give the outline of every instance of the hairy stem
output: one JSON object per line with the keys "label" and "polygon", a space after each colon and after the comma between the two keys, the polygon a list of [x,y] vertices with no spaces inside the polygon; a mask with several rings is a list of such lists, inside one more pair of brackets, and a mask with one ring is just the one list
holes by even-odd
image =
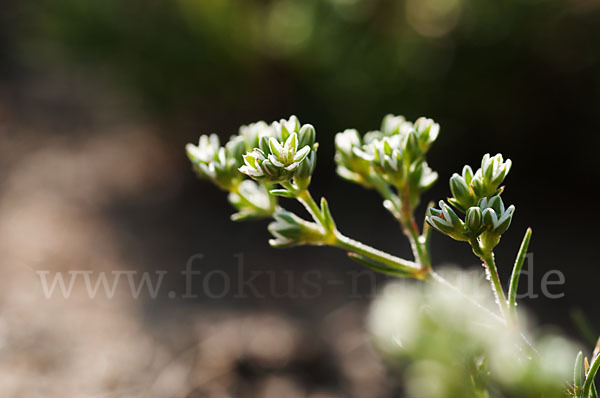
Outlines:
{"label": "hairy stem", "polygon": [[417,279],[423,279],[427,276],[422,273],[418,265],[411,261],[400,258],[379,250],[347,237],[342,234],[338,231],[335,232],[336,239],[333,245],[343,249],[363,256],[376,261],[382,264],[398,269],[410,272],[411,276]]}
{"label": "hairy stem", "polygon": [[393,206],[389,209],[402,226],[402,230],[409,240],[414,257],[417,263],[423,268],[426,274],[431,267],[431,261],[425,237],[421,236],[418,226],[414,218],[414,210],[410,204],[407,187],[402,191],[402,200],[394,193],[388,184],[382,181],[373,181],[372,183],[381,196]]}
{"label": "hairy stem", "polygon": [[319,225],[324,227],[325,223],[323,215],[320,208],[317,204],[308,190],[305,190],[298,193],[297,200],[304,206],[311,216]]}
{"label": "hairy stem", "polygon": [[414,209],[411,204],[409,197],[408,187],[407,185],[403,191],[401,203],[401,214],[402,218],[400,220],[405,234],[409,239],[415,258],[423,269],[431,269],[431,262],[425,238],[421,236],[419,229],[414,217]]}
{"label": "hairy stem", "polygon": [[489,273],[491,285],[494,292],[502,314],[508,323],[512,323],[512,317],[510,313],[508,308],[508,304],[500,281],[499,276],[495,262],[494,254],[493,252],[485,253],[487,252],[482,252],[481,258],[483,262]]}
{"label": "hairy stem", "polygon": [[[323,213],[308,190],[292,191],[295,192],[297,200],[302,203],[313,219],[319,226],[321,226],[327,235],[327,243],[331,245],[365,257],[392,268],[399,270],[408,272],[413,278],[422,279],[427,275],[423,273],[418,265],[411,261],[394,256],[369,246],[345,236],[337,230],[329,231],[327,230]],[[294,190],[293,186],[289,185],[284,187],[289,190]]]}

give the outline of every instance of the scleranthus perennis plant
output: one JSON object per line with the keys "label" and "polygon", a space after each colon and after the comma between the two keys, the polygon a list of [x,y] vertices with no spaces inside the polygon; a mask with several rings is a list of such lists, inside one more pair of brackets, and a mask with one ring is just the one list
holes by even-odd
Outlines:
{"label": "scleranthus perennis plant", "polygon": [[[269,242],[274,248],[298,245],[329,245],[346,251],[350,258],[375,271],[398,277],[423,280],[429,292],[424,296],[413,287],[405,287],[402,294],[384,295],[376,301],[370,322],[376,343],[387,357],[401,364],[409,364],[408,394],[419,397],[419,383],[429,383],[432,396],[491,397],[502,396],[577,397],[584,398],[597,397],[594,379],[600,365],[599,348],[594,352],[591,363],[580,353],[576,360],[573,382],[569,383],[565,374],[565,356],[570,355],[572,344],[560,336],[533,338],[517,316],[516,290],[531,236],[531,229],[527,230],[515,261],[511,278],[506,292],[498,273],[494,250],[509,229],[516,207],[503,201],[503,184],[513,163],[501,155],[483,155],[480,167],[474,170],[468,165],[450,177],[450,198],[428,205],[421,229],[414,213],[421,200],[421,195],[437,181],[439,175],[427,165],[426,156],[439,134],[440,126],[431,119],[421,117],[412,123],[401,116],[386,115],[379,129],[362,135],[352,128],[339,133],[335,137],[337,173],[346,180],[378,192],[383,200],[383,205],[393,216],[410,242],[414,259],[407,259],[386,253],[345,236],[337,227],[326,198],[316,203],[309,190],[317,159],[316,131],[312,125],[301,123],[295,116],[268,124],[263,121],[244,126],[223,146],[215,135],[200,137],[198,145],[187,144],[186,151],[199,178],[208,180],[229,193],[229,202],[238,210],[231,218],[236,221],[253,218],[273,218],[268,229],[274,237]],[[465,242],[482,262],[497,310],[445,278],[432,268],[429,239],[432,229],[458,241]],[[305,208],[311,219],[306,219],[284,208],[279,202],[283,198],[298,200]],[[452,296],[440,300],[441,291]]]}

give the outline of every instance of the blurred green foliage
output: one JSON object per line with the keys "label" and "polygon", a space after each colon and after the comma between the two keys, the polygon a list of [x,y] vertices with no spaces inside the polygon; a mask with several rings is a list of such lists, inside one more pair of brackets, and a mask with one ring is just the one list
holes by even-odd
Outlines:
{"label": "blurred green foliage", "polygon": [[[514,120],[501,120],[506,107],[514,111],[516,120],[524,120],[537,108],[543,108],[542,113],[568,104],[548,104],[554,91],[566,90],[581,97],[597,98],[600,82],[600,41],[599,6],[595,2],[552,0],[507,0],[503,1],[457,0],[179,0],[46,0],[20,6],[28,26],[21,37],[35,56],[58,48],[90,64],[114,68],[129,86],[142,94],[154,111],[168,114],[186,109],[203,114],[235,112],[249,120],[281,116],[292,113],[317,115],[329,125],[356,125],[359,129],[372,124],[382,113],[400,111],[412,117],[424,114],[461,117],[467,110],[472,116],[471,122],[496,120],[498,128],[509,129]],[[593,112],[593,103],[578,102],[579,113]],[[587,87],[576,87],[584,79]],[[562,84],[576,85],[565,89]],[[538,121],[529,119],[532,126]]]}
{"label": "blurred green foliage", "polygon": [[577,344],[561,335],[536,330],[528,314],[521,319],[521,331],[533,345],[536,351],[532,351],[523,341],[520,335],[502,327],[485,309],[494,308],[494,301],[478,274],[443,270],[446,275],[461,290],[454,290],[439,284],[417,285],[399,282],[388,285],[374,302],[371,308],[369,323],[375,344],[384,356],[403,376],[409,397],[564,397],[573,373],[572,363],[577,351]]}

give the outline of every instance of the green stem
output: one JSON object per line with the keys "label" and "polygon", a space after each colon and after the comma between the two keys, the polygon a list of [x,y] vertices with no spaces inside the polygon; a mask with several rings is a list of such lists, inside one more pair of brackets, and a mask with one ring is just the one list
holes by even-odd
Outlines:
{"label": "green stem", "polygon": [[407,208],[403,212],[404,216],[400,221],[403,227],[403,230],[405,234],[409,239],[413,253],[415,258],[422,268],[427,269],[431,268],[431,262],[426,243],[425,237],[421,236],[420,232],[413,215],[413,209],[409,206],[402,206]]}
{"label": "green stem", "polygon": [[418,279],[422,279],[426,276],[421,271],[419,266],[413,262],[389,254],[369,246],[345,236],[336,230],[328,231],[324,215],[308,190],[297,191],[291,183],[281,184],[287,189],[295,193],[298,201],[302,203],[313,219],[330,236],[326,238],[328,244],[357,254],[380,263],[389,267],[406,272]]}
{"label": "green stem", "polygon": [[504,318],[508,321],[512,322],[510,314],[508,308],[508,304],[500,281],[499,276],[495,262],[494,256],[493,252],[482,252],[480,257],[483,261],[489,273],[492,286],[494,292],[500,308],[502,314]]}
{"label": "green stem", "polygon": [[313,198],[308,189],[304,189],[300,190],[296,186],[289,182],[282,182],[281,185],[293,194],[298,201],[302,204],[317,224],[325,229],[325,220],[321,210]]}
{"label": "green stem", "polygon": [[425,239],[421,237],[419,229],[414,217],[414,210],[410,198],[409,185],[406,185],[402,190],[402,197],[400,202],[401,208],[401,217],[400,221],[402,225],[405,234],[409,239],[416,260],[418,261],[422,268],[429,269],[431,266],[429,255],[425,246]]}
{"label": "green stem", "polygon": [[335,231],[335,242],[331,245],[358,254],[393,268],[409,272],[415,279],[425,279],[426,275],[421,270],[414,262],[397,257],[369,246],[345,236],[338,231]]}
{"label": "green stem", "polygon": [[392,204],[393,208],[390,209],[395,218],[400,222],[403,232],[409,240],[414,257],[418,264],[425,270],[431,269],[431,262],[428,248],[426,242],[426,238],[421,235],[413,214],[414,210],[410,204],[407,188],[403,190],[403,198],[401,199],[393,192],[388,184],[383,181],[371,181],[375,188],[385,200]]}
{"label": "green stem", "polygon": [[600,366],[600,355],[596,355],[592,363],[588,372],[587,373],[585,382],[583,388],[583,397],[587,398],[590,394],[591,389],[597,372]]}
{"label": "green stem", "polygon": [[304,190],[297,193],[297,199],[306,209],[312,217],[320,226],[325,227],[325,221],[324,217],[320,208],[308,190]]}

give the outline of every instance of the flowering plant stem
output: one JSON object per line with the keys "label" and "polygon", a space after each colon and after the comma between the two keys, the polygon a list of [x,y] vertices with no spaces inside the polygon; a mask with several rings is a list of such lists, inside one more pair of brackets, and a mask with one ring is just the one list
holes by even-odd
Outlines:
{"label": "flowering plant stem", "polygon": [[488,274],[492,289],[494,293],[502,315],[508,324],[514,324],[514,320],[508,307],[508,303],[500,280],[495,261],[495,257],[493,251],[483,249],[477,240],[475,239],[471,241],[471,245],[475,254],[483,261],[483,265],[486,269]]}
{"label": "flowering plant stem", "polygon": [[313,198],[307,188],[297,193],[297,199],[306,209],[317,224],[324,227],[326,223],[320,208]]}
{"label": "flowering plant stem", "polygon": [[421,267],[426,275],[431,266],[431,262],[426,237],[421,235],[414,217],[414,210],[410,204],[408,197],[408,190],[404,188],[402,201],[392,190],[389,185],[382,181],[370,181],[379,193],[390,205],[388,208],[397,220],[401,224],[404,235],[409,239],[412,251],[416,261]]}
{"label": "flowering plant stem", "polygon": [[[316,224],[322,228],[325,237],[324,244],[339,248],[349,252],[349,256],[376,271],[395,276],[408,277],[423,280],[433,280],[454,287],[439,275],[434,273],[431,267],[430,257],[426,237],[421,235],[414,218],[413,210],[410,206],[408,200],[401,201],[387,186],[379,185],[377,189],[387,201],[393,205],[393,213],[402,226],[404,234],[409,238],[416,262],[394,256],[345,236],[335,228],[328,230],[326,220],[322,210],[307,189],[298,190],[292,183],[287,182],[280,184],[294,195],[297,200],[304,206]],[[500,281],[493,252],[483,250],[476,240],[471,242],[474,252],[482,261],[489,275],[492,289],[495,295],[502,315],[500,319],[509,325],[516,327],[516,313],[509,310],[508,303]]]}
{"label": "flowering plant stem", "polygon": [[292,183],[282,183],[281,185],[293,194],[298,201],[304,206],[313,219],[315,223],[323,229],[324,237],[324,243],[347,251],[354,254],[351,257],[378,271],[399,276],[409,276],[418,279],[426,279],[427,273],[414,262],[391,255],[345,236],[335,228],[329,228],[323,209],[318,206],[308,189],[298,190]]}
{"label": "flowering plant stem", "polygon": [[583,388],[583,397],[589,397],[591,393],[594,388],[594,379],[600,367],[600,355],[596,354],[588,371],[587,369],[585,382]]}
{"label": "flowering plant stem", "polygon": [[[383,183],[374,183],[372,182],[382,197],[393,205],[392,213],[396,219],[400,222],[403,232],[409,239],[414,256],[421,268],[423,279],[435,281],[461,294],[460,290],[434,271],[431,267],[431,262],[425,228],[422,236],[415,221],[414,210],[410,205],[407,195],[407,189],[403,190],[404,193],[402,201],[395,195],[387,184]],[[498,299],[502,317],[494,317],[500,321],[507,323],[507,317],[510,316],[506,305],[507,301],[505,297],[496,267],[493,253],[491,253],[484,259],[482,250],[477,255],[483,260],[486,267],[490,273],[492,282],[491,287]],[[476,302],[467,297],[473,304],[489,313],[489,311]],[[473,247],[480,247],[478,243]],[[516,319],[516,311],[513,318]]]}

